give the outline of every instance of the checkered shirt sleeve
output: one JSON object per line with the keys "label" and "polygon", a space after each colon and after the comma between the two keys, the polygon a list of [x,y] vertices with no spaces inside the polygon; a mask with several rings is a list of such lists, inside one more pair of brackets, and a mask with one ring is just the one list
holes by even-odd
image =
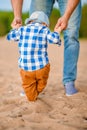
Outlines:
{"label": "checkered shirt sleeve", "polygon": [[50,30],[48,30],[47,37],[47,42],[51,44],[58,44],[60,46],[61,45],[61,41],[60,36],[57,32],[50,32]]}
{"label": "checkered shirt sleeve", "polygon": [[18,41],[20,40],[20,32],[21,34],[20,29],[12,29],[10,32],[9,34],[8,32],[7,39],[7,40],[11,41],[9,40]]}

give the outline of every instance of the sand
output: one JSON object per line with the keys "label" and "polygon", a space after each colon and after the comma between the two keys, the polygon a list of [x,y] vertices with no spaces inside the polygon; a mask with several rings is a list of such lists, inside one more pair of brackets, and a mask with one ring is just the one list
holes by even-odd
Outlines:
{"label": "sand", "polygon": [[20,73],[19,75],[19,70],[17,62],[18,58],[18,52],[17,44],[16,44],[6,41],[6,37],[2,37],[1,39],[0,37],[0,130],[87,130],[87,60],[87,40],[80,40],[81,44],[80,51],[80,55],[78,65],[78,74],[76,84],[77,90],[78,88],[79,93],[73,96],[67,97],[65,94],[64,89],[62,83],[62,78],[63,58],[63,42],[61,47],[57,47],[56,45],[49,45],[48,52],[49,52],[49,56],[51,67],[50,75],[49,78],[48,83],[45,89],[39,96],[37,101],[35,102],[29,102],[26,97],[21,97],[20,95],[20,91],[22,91]]}

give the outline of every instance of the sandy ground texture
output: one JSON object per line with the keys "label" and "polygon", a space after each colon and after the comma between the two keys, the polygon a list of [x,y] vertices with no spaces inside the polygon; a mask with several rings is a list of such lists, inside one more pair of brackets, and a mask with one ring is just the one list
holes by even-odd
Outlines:
{"label": "sandy ground texture", "polygon": [[17,44],[7,42],[5,37],[1,38],[0,39],[0,130],[87,130],[87,40],[80,40],[81,44],[80,51],[80,56],[78,64],[78,77],[76,82],[76,86],[79,91],[79,93],[73,96],[69,97],[65,96],[64,89],[62,83],[62,78],[63,58],[63,43],[61,47],[57,47],[56,45],[49,45],[49,50],[48,48],[50,62],[51,66],[51,69],[49,78],[48,83],[45,89],[39,96],[37,101],[35,102],[29,102],[26,97],[22,97],[20,96],[20,92],[22,89],[21,84],[21,80],[20,76],[17,62],[18,58],[18,52]]}

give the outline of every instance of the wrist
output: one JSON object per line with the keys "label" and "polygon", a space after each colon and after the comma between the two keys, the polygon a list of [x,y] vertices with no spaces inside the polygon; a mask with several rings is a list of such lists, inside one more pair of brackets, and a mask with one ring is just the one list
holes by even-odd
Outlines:
{"label": "wrist", "polygon": [[22,20],[23,19],[19,16],[14,16],[14,19],[18,20]]}
{"label": "wrist", "polygon": [[62,16],[64,17],[66,21],[68,21],[70,17],[70,14],[68,13],[66,13]]}
{"label": "wrist", "polygon": [[19,13],[15,14],[17,13],[14,13],[14,18],[22,19],[22,15]]}

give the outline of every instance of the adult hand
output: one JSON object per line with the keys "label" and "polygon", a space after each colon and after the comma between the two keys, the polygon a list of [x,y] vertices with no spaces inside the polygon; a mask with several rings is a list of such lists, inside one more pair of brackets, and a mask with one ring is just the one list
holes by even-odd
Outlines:
{"label": "adult hand", "polygon": [[61,30],[61,31],[66,29],[68,24],[68,18],[65,16],[63,16],[59,18],[56,25],[55,26],[54,30],[59,28],[60,26]]}
{"label": "adult hand", "polygon": [[22,19],[20,18],[14,18],[11,24],[11,27],[14,29],[16,29],[20,27],[21,25],[22,27]]}

